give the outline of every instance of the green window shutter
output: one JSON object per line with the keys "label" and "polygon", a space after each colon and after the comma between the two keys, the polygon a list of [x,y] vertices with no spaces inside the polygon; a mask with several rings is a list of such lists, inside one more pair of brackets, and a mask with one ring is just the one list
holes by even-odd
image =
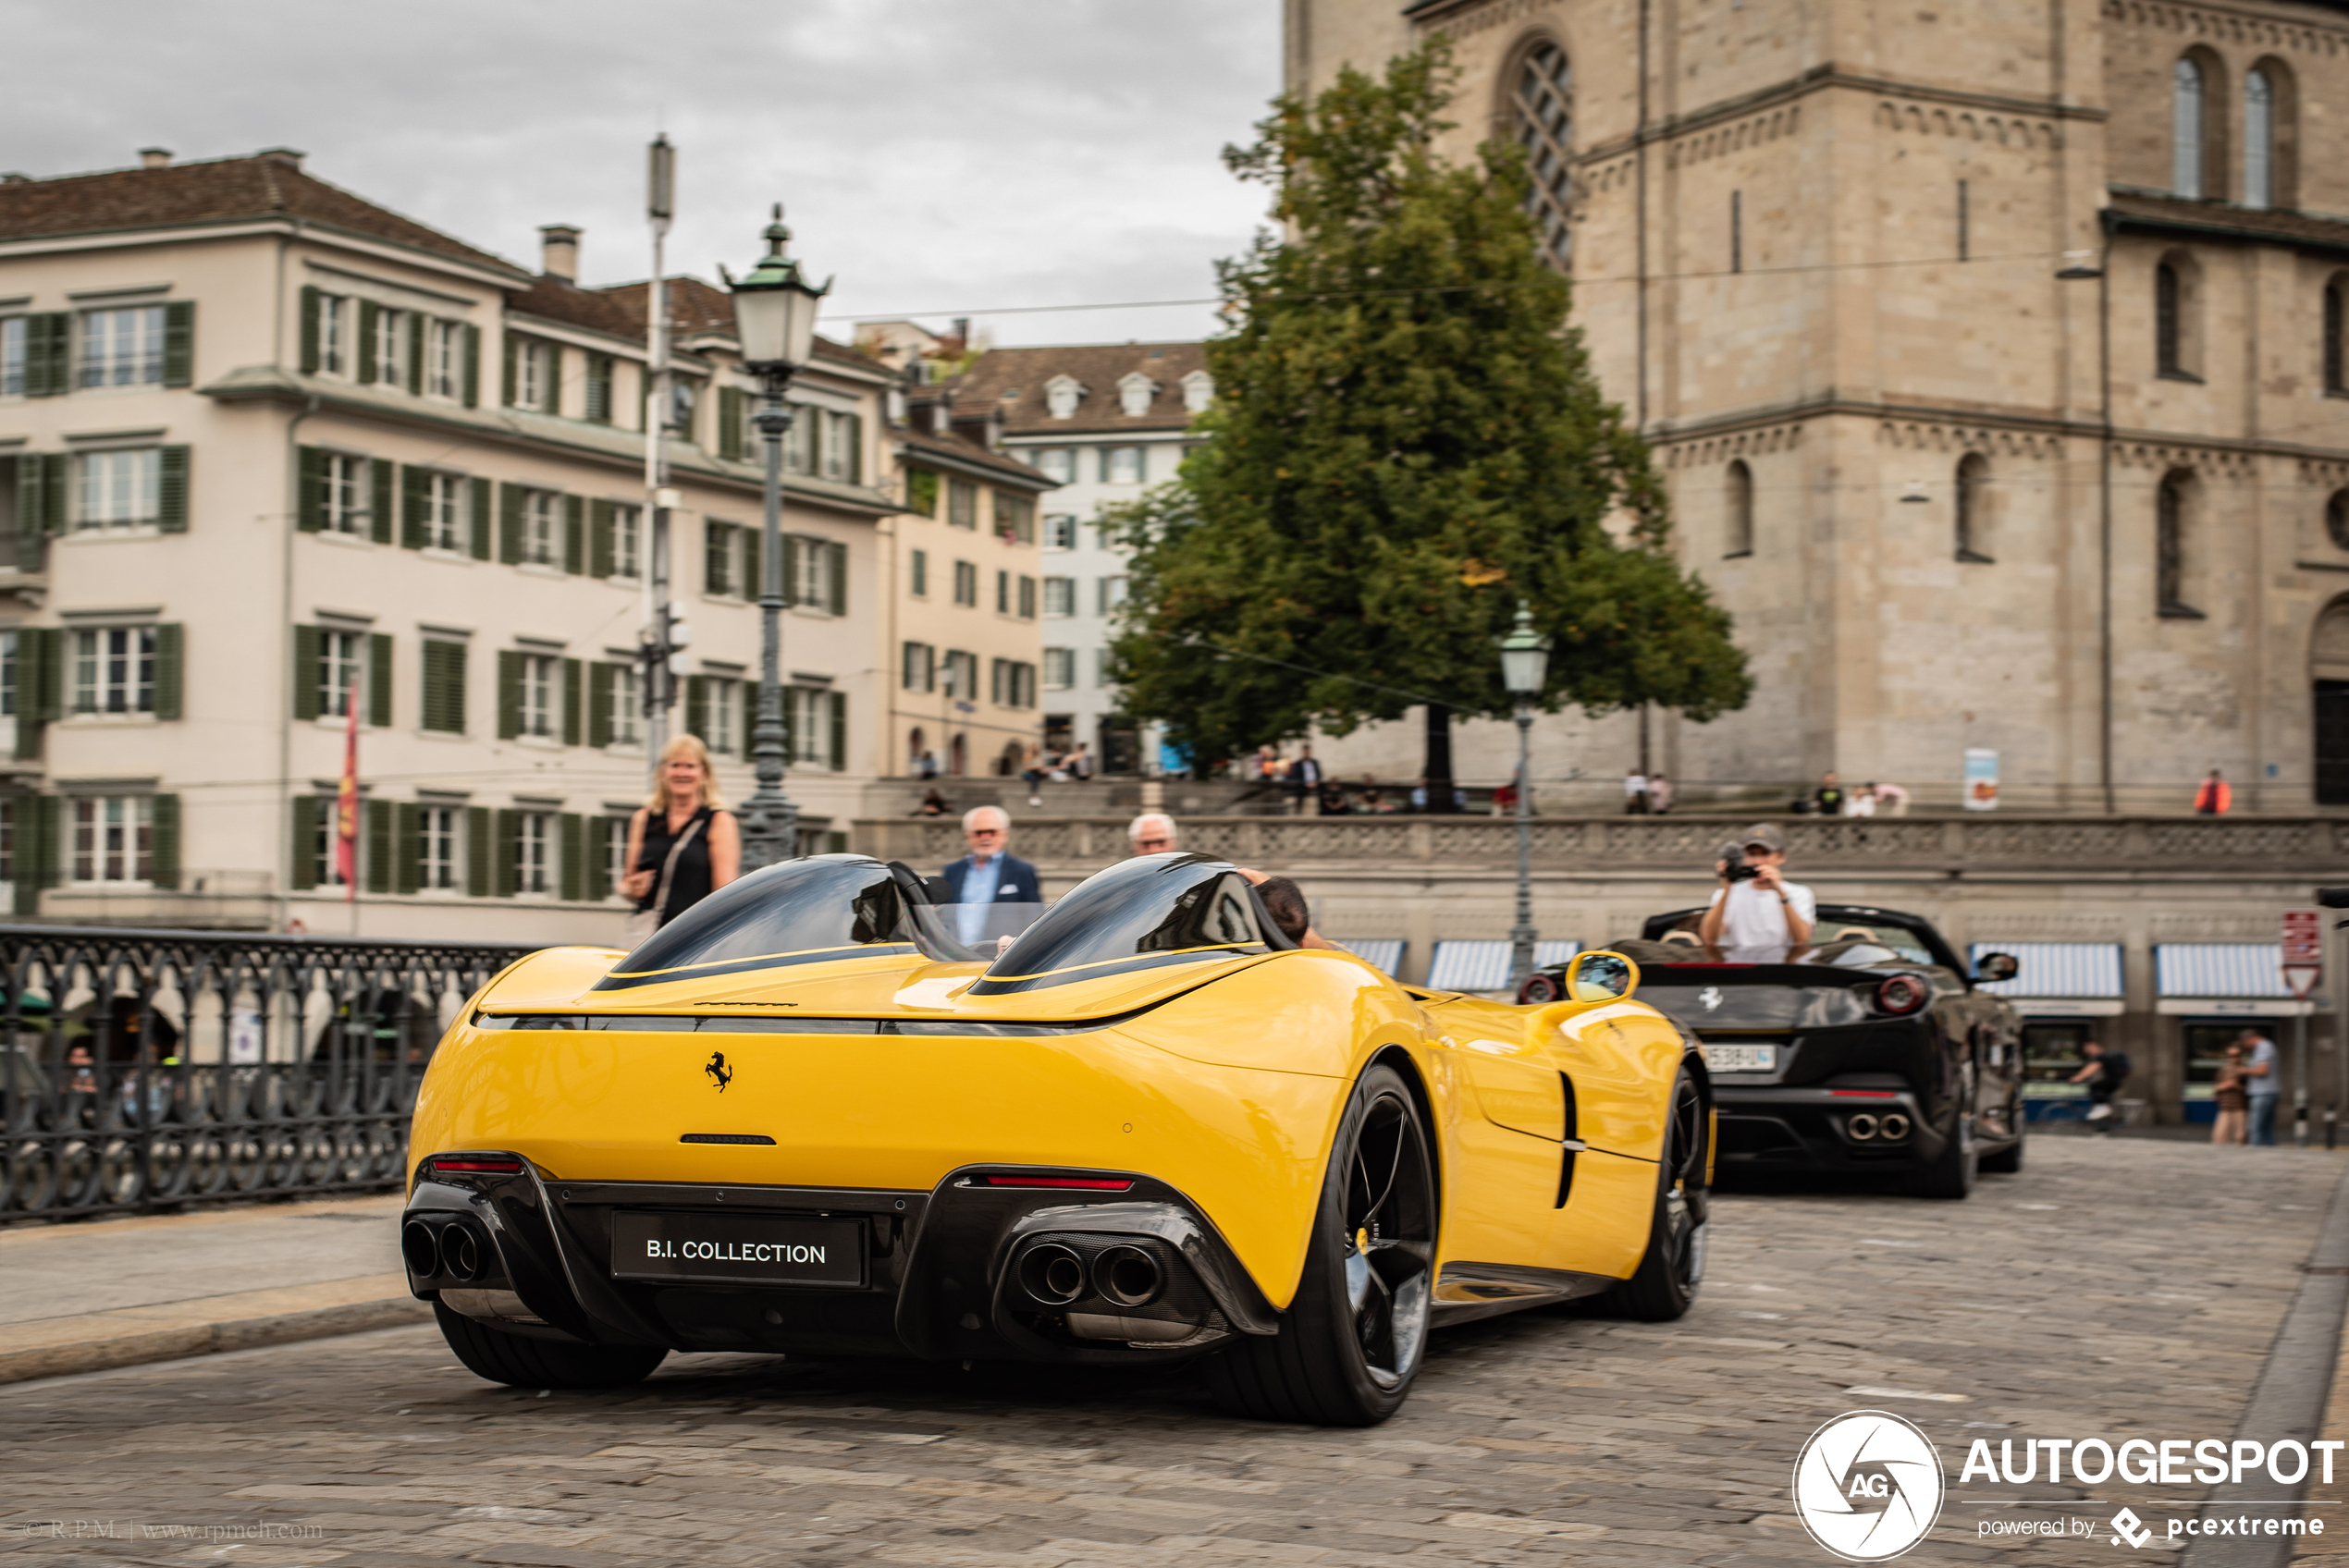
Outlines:
{"label": "green window shutter", "polygon": [[162,533],[186,533],[189,526],[191,448],[188,445],[166,445],[159,449],[157,527]]}
{"label": "green window shutter", "polygon": [[707,740],[707,678],[700,676],[688,676],[686,680],[685,732]]}
{"label": "green window shutter", "polygon": [[61,803],[59,797],[53,795],[39,796],[36,814],[35,877],[39,887],[45,889],[56,887],[60,883]]}
{"label": "green window shutter", "polygon": [[591,748],[601,749],[609,746],[612,741],[611,705],[616,667],[601,662],[588,667],[588,688],[586,730],[586,742]]}
{"label": "green window shutter", "polygon": [[845,772],[847,765],[847,700],[845,692],[833,692],[827,693],[829,708],[829,768],[834,772]]}
{"label": "green window shutter", "polygon": [[300,290],[300,331],[301,372],[305,374],[316,374],[320,365],[319,309],[320,291],[316,287],[305,286]]}
{"label": "green window shutter", "polygon": [[560,897],[566,901],[580,901],[584,896],[586,819],[577,814],[563,814],[560,819]]}
{"label": "green window shutter", "polygon": [[763,596],[765,582],[762,572],[763,529],[755,529],[745,526],[743,531],[743,557],[744,580],[742,585],[742,594],[747,600],[756,600]]}
{"label": "green window shutter", "polygon": [[492,483],[486,479],[475,478],[470,481],[470,498],[469,516],[471,553],[473,558],[486,561],[492,558]]}
{"label": "green window shutter", "polygon": [[422,313],[411,311],[408,316],[408,344],[406,390],[412,395],[421,395],[423,386],[425,349],[425,319]]}
{"label": "green window shutter", "polygon": [[567,747],[582,744],[584,704],[583,691],[583,661],[576,658],[566,658],[561,661],[564,707],[561,727],[561,741]]}
{"label": "green window shutter", "polygon": [[40,710],[46,663],[56,656],[59,645],[41,629],[25,629],[18,633],[17,703],[18,717],[14,756],[22,762],[39,758],[45,715]]}
{"label": "green window shutter", "polygon": [[744,454],[743,405],[744,397],[740,389],[727,386],[719,388],[719,457],[731,460],[741,460]]}
{"label": "green window shutter", "polygon": [[719,521],[705,520],[705,593],[719,595],[729,591],[728,575],[729,537],[733,525]]}
{"label": "green window shutter", "polygon": [[783,570],[782,602],[787,607],[795,606],[800,603],[799,567],[805,545],[793,536],[785,535],[781,540]]}
{"label": "green window shutter", "polygon": [[614,502],[599,499],[593,502],[590,510],[589,571],[592,576],[599,580],[609,579],[614,572],[616,543],[616,508]]}
{"label": "green window shutter", "polygon": [[503,361],[500,406],[513,407],[517,392],[517,374],[520,340],[511,331],[502,335]]}
{"label": "green window shutter", "polygon": [[414,894],[421,888],[422,806],[412,802],[400,802],[396,807],[394,890],[401,894]]}
{"label": "green window shutter", "polygon": [[[778,710],[781,731],[783,753],[788,762],[796,758],[793,736],[794,707],[793,694],[795,689],[787,684],[781,684],[778,692]],[[749,686],[753,696],[762,696],[763,683]]]}
{"label": "green window shutter", "polygon": [[589,354],[587,358],[584,417],[590,422],[609,425],[613,416],[612,388],[614,373],[614,358],[607,354]]}
{"label": "green window shutter", "polygon": [[14,857],[11,868],[13,912],[21,917],[37,914],[40,886],[36,839],[38,829],[40,797],[28,794],[8,796],[0,809],[6,811],[13,837]]}
{"label": "green window shutter", "polygon": [[156,678],[155,681],[154,712],[158,720],[172,721],[183,717],[184,662],[184,627],[178,623],[163,623],[155,626]]}
{"label": "green window shutter", "polygon": [[150,797],[151,860],[151,880],[154,887],[165,889],[178,889],[181,879],[181,815],[179,796],[166,793]]}
{"label": "green window shutter", "polygon": [[492,812],[486,807],[466,807],[465,812],[465,890],[469,897],[485,898],[491,894],[494,851]]}
{"label": "green window shutter", "polygon": [[291,890],[310,890],[316,887],[317,858],[316,846],[325,802],[317,796],[296,796],[291,802],[292,837],[289,884]]}
{"label": "green window shutter", "polygon": [[516,650],[500,650],[498,655],[498,731],[499,740],[514,740],[520,736],[522,717],[522,655]]}
{"label": "green window shutter", "polygon": [[387,459],[375,459],[369,461],[371,484],[370,534],[374,543],[389,545],[394,542],[394,498],[396,492],[396,464]]}
{"label": "green window shutter", "polygon": [[363,851],[362,882],[365,891],[372,893],[390,893],[394,885],[394,815],[391,802],[368,799],[361,802]]}
{"label": "green window shutter", "polygon": [[844,477],[851,483],[863,483],[862,460],[864,448],[863,436],[864,421],[860,414],[848,415],[843,426],[848,443]]}
{"label": "green window shutter", "polygon": [[542,411],[559,416],[563,413],[566,350],[561,345],[548,344],[546,348],[546,380],[542,391]]}
{"label": "green window shutter", "polygon": [[[590,817],[585,819],[586,832],[584,859],[584,885],[582,895],[589,901],[601,901],[609,898],[613,891],[610,876],[609,838],[616,828],[615,820],[608,817]],[[616,826],[624,829],[625,825],[622,821]]]}
{"label": "green window shutter", "polygon": [[319,675],[323,651],[321,628],[310,625],[299,625],[294,628],[293,717],[300,721],[315,720],[321,713]]}
{"label": "green window shutter", "polygon": [[369,664],[367,683],[368,707],[367,722],[375,728],[387,729],[393,724],[394,670],[393,660],[394,647],[392,635],[385,633],[369,633]]}
{"label": "green window shutter", "polygon": [[496,841],[494,873],[494,894],[500,898],[513,898],[520,890],[521,814],[513,810],[498,810],[496,814]]}
{"label": "green window shutter", "polygon": [[835,542],[825,545],[829,554],[829,612],[836,617],[847,614],[847,582],[848,552],[844,544]]}
{"label": "green window shutter", "polygon": [[743,730],[739,755],[749,757],[754,754],[760,705],[766,689],[763,682],[744,680],[743,686],[742,724]]}
{"label": "green window shutter", "polygon": [[43,514],[42,524],[49,534],[57,535],[66,533],[68,508],[68,486],[70,482],[72,459],[68,453],[48,454],[44,464],[47,475],[43,487]]}
{"label": "green window shutter", "polygon": [[465,729],[467,654],[465,643],[430,639],[424,643],[423,676],[423,729],[440,733],[463,733]]}
{"label": "green window shutter", "polygon": [[62,395],[69,389],[71,316],[69,312],[42,312],[26,316],[25,396],[41,397]]}
{"label": "green window shutter", "polygon": [[45,559],[47,530],[45,523],[47,482],[50,468],[43,454],[25,454],[17,460],[18,570],[34,573],[41,570]]}
{"label": "green window shutter", "polygon": [[523,553],[523,509],[524,496],[523,487],[501,482],[498,487],[498,500],[499,538],[498,557],[503,564],[512,565],[521,563]]}
{"label": "green window shutter", "polygon": [[570,495],[563,497],[564,533],[563,540],[563,569],[568,574],[578,575],[585,570],[585,502],[583,496]]}
{"label": "green window shutter", "polygon": [[40,722],[53,722],[62,717],[62,679],[66,633],[63,629],[43,629],[40,631],[41,651],[37,682],[33,695],[33,717]]}
{"label": "green window shutter", "polygon": [[377,363],[376,340],[381,310],[375,302],[363,300],[359,302],[358,380],[363,385],[372,385],[376,381]]}
{"label": "green window shutter", "polygon": [[462,403],[467,408],[478,407],[480,346],[481,335],[478,325],[468,324],[464,328],[462,386]]}
{"label": "green window shutter", "polygon": [[306,532],[320,532],[325,526],[326,452],[320,448],[305,447],[298,449],[298,478],[296,513],[298,529]]}
{"label": "green window shutter", "polygon": [[177,300],[166,304],[163,366],[163,385],[167,387],[187,387],[192,383],[192,344],[195,309],[193,300]]}
{"label": "green window shutter", "polygon": [[426,542],[425,514],[427,509],[430,475],[427,471],[411,465],[402,468],[400,479],[400,545],[411,550],[424,548]]}

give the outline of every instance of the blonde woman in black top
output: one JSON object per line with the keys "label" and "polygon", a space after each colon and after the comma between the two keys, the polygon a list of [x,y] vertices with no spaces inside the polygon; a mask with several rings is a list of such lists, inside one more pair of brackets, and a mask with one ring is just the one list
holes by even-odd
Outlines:
{"label": "blonde woman in black top", "polygon": [[685,733],[671,740],[661,751],[658,788],[631,819],[621,891],[635,902],[628,931],[633,937],[642,937],[739,876],[742,868],[740,826],[719,794],[708,753],[700,738]]}

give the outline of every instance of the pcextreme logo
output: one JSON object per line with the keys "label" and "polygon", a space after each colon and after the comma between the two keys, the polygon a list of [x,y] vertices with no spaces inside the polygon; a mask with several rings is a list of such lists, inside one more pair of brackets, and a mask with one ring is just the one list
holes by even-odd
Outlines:
{"label": "pcextreme logo", "polygon": [[1828,1552],[1851,1562],[1879,1562],[1898,1557],[1919,1542],[1937,1521],[1944,1501],[1944,1476],[1937,1449],[1920,1428],[1900,1416],[1878,1411],[1859,1411],[1837,1417],[1817,1429],[1804,1445],[1794,1468],[1793,1497],[1799,1517],[1814,1539]]}

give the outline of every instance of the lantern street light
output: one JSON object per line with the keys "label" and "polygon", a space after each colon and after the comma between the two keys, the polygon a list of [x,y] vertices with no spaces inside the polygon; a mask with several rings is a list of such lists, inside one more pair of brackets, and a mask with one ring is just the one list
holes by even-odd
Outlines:
{"label": "lantern street light", "polygon": [[797,855],[798,808],[783,795],[786,743],[781,679],[781,619],[784,565],[781,525],[782,440],[793,418],[783,398],[789,381],[811,358],[817,306],[831,286],[811,287],[784,249],[790,238],[779,202],[764,233],[769,251],[754,270],[739,281],[728,275],[744,369],[761,379],[761,403],[753,422],[765,445],[764,525],[760,594],[762,648],[758,709],[752,738],[756,788],[742,810],[743,864],[746,872]]}
{"label": "lantern street light", "polygon": [[1528,605],[1520,600],[1512,631],[1498,640],[1504,686],[1515,700],[1515,718],[1520,742],[1516,793],[1518,868],[1516,920],[1511,932],[1511,987],[1520,987],[1534,969],[1537,933],[1533,923],[1531,888],[1530,736],[1536,703],[1544,686],[1551,639],[1535,631]]}

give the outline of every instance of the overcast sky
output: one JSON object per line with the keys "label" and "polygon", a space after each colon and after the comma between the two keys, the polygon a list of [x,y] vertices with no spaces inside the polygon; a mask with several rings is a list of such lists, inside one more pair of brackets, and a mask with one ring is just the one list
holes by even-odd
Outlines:
{"label": "overcast sky", "polygon": [[679,207],[669,267],[711,277],[719,260],[740,272],[756,256],[768,202],[784,201],[797,254],[839,279],[833,298],[843,316],[920,312],[934,325],[966,310],[1005,345],[1200,336],[1212,325],[1206,308],[990,315],[990,307],[1194,298],[1212,293],[1212,261],[1243,249],[1263,208],[1261,189],[1235,182],[1217,156],[1224,143],[1245,140],[1279,82],[1278,0],[660,0],[657,3],[413,0],[363,6],[336,0],[0,0],[11,60],[0,165],[41,177],[129,165],[148,144],[192,160],[292,145],[316,176],[535,269],[540,223],[582,225],[584,282],[641,279],[650,268],[642,205],[644,146],[661,126],[680,148]]}

